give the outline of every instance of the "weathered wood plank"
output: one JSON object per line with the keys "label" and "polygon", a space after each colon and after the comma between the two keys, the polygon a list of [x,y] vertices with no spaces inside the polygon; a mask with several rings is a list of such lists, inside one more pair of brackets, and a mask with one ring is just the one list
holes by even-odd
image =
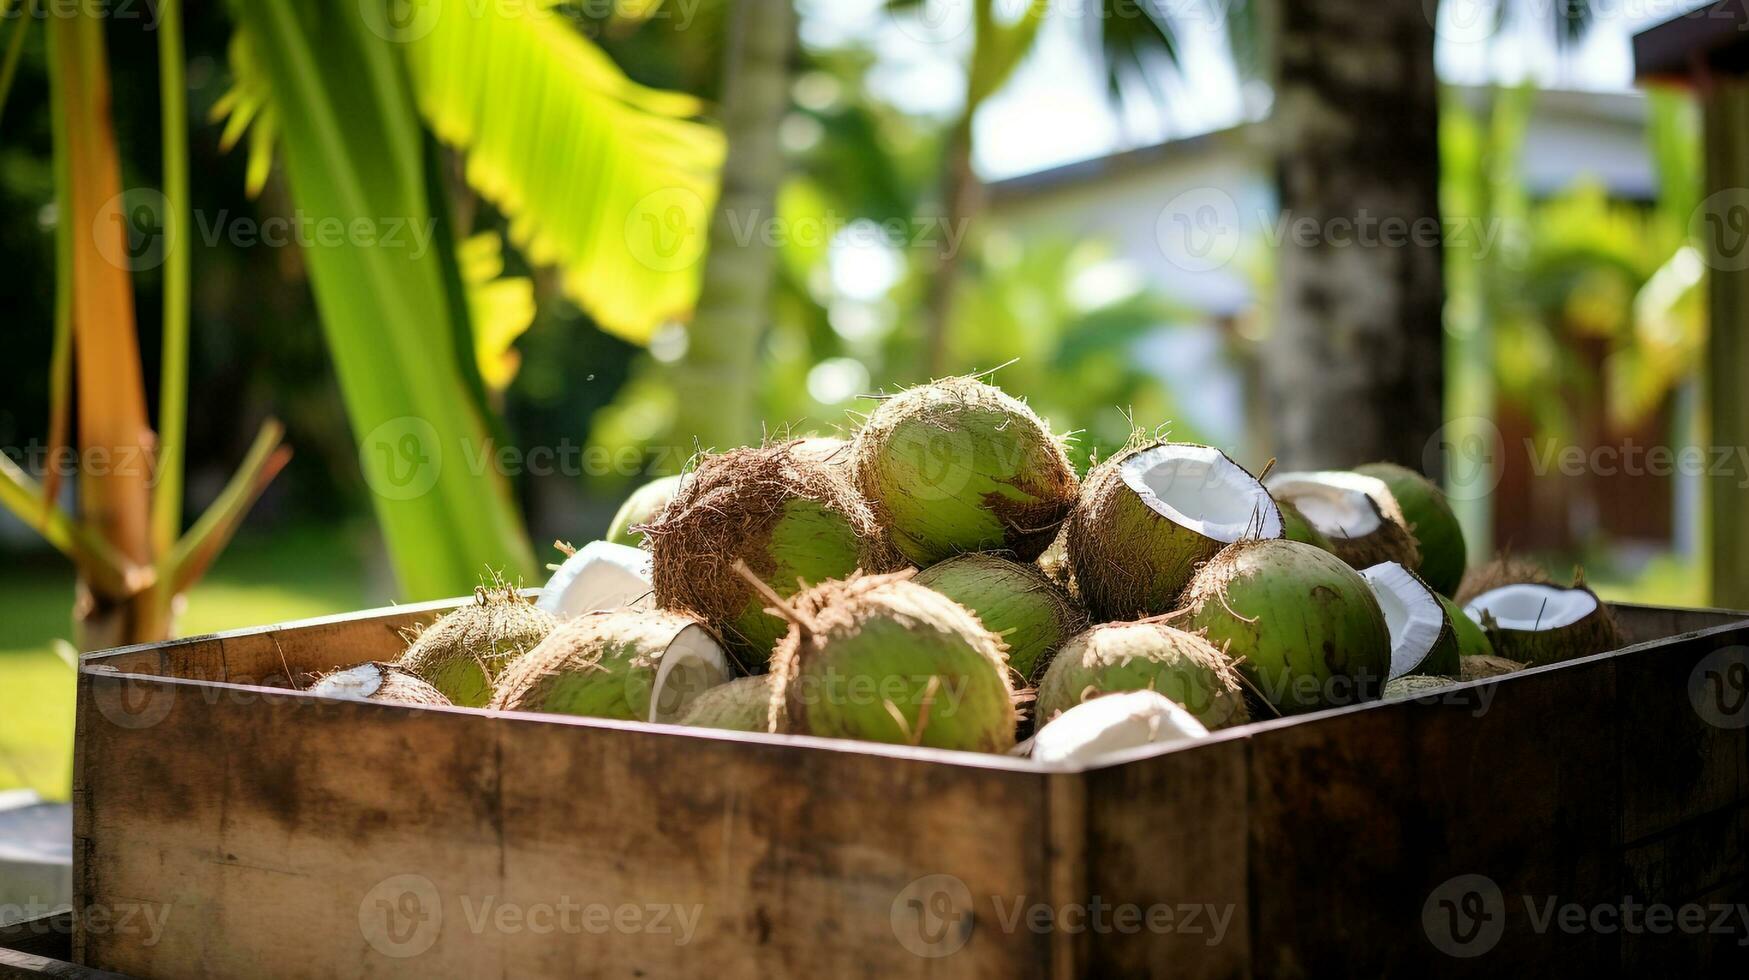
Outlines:
{"label": "weathered wood plank", "polygon": [[1523,913],[1523,898],[1559,895],[1590,903],[1617,894],[1614,669],[1604,659],[1454,688],[1432,701],[1395,702],[1340,712],[1308,723],[1277,722],[1251,732],[1249,878],[1255,975],[1268,976],[1458,974],[1472,966],[1465,954],[1487,952],[1491,962],[1511,962],[1516,975],[1561,975],[1614,964],[1617,950],[1609,937],[1538,934]]}
{"label": "weathered wood plank", "polygon": [[[1045,775],[1020,763],[948,765],[942,752],[876,753],[809,740],[733,739],[643,728],[325,700],[257,689],[209,699],[211,685],[155,680],[168,706],[150,729],[110,724],[93,707],[130,680],[88,671],[81,677],[83,760],[104,775],[82,781],[76,886],[83,902],[115,896],[169,913],[162,939],[150,948],[123,935],[81,934],[81,961],[144,976],[249,976],[265,961],[287,976],[427,975],[434,965],[469,975],[666,975],[711,961],[727,976],[781,973],[1015,976],[1043,973],[1053,936],[993,928],[995,900],[1036,894],[1045,876]],[[908,947],[902,901],[913,881],[944,875],[973,899],[967,908],[922,907],[929,917]],[[936,958],[913,951],[935,928],[967,930],[964,944]],[[294,928],[263,928],[263,908]],[[577,931],[545,932],[569,914]],[[200,746],[200,752],[165,753],[164,745]],[[612,921],[594,932],[597,909]]]}

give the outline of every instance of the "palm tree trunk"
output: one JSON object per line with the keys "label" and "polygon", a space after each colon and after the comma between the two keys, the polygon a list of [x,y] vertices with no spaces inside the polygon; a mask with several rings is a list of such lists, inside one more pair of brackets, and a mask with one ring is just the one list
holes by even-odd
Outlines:
{"label": "palm tree trunk", "polygon": [[712,222],[700,296],[690,330],[687,351],[673,374],[679,398],[673,436],[681,445],[725,448],[745,443],[758,435],[756,414],[757,352],[766,321],[776,246],[762,230],[774,218],[775,196],[785,171],[777,131],[789,104],[789,60],[796,28],[791,0],[735,0],[722,82],[722,121],[727,143],[720,197]]}
{"label": "palm tree trunk", "polygon": [[[1266,353],[1278,455],[1284,468],[1344,466],[1380,459],[1437,471],[1440,453],[1427,451],[1442,418],[1443,283],[1433,22],[1422,0],[1278,2],[1279,45],[1276,119],[1279,193],[1288,235],[1280,253],[1279,312],[1276,334]],[[1311,243],[1296,242],[1297,229],[1315,229]]]}
{"label": "palm tree trunk", "polygon": [[[982,202],[982,186],[972,166],[973,133],[971,124],[975,106],[967,109],[949,134],[946,163],[942,177],[941,192],[943,228],[955,236],[977,214]],[[926,316],[925,365],[927,377],[936,378],[943,376],[947,366],[947,341],[952,316],[961,256],[958,249],[940,252],[928,289]]]}

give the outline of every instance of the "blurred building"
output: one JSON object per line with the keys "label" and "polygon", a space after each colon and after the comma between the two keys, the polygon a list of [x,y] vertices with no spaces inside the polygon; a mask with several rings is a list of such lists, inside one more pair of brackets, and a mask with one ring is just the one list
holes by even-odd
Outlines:
{"label": "blurred building", "polygon": [[[1267,320],[1272,286],[1272,251],[1293,241],[1292,217],[1279,215],[1266,123],[1250,123],[993,182],[989,188],[990,226],[1018,237],[1099,237],[1111,242],[1142,279],[1201,316],[1196,322],[1167,325],[1136,351],[1176,391],[1190,421],[1247,460],[1271,456],[1254,345],[1259,318]],[[1494,495],[1494,543],[1524,550],[1575,550],[1606,528],[1613,544],[1646,551],[1685,549],[1697,538],[1698,478],[1673,473],[1612,480],[1604,493],[1571,478],[1535,474],[1524,452],[1513,451]],[[1534,199],[1549,198],[1584,178],[1602,185],[1613,200],[1650,205],[1659,187],[1646,139],[1647,103],[1639,92],[1537,91],[1522,150],[1523,189]],[[1672,407],[1668,405],[1632,433],[1610,432],[1602,417],[1580,421],[1580,430],[1639,445],[1671,445]],[[1524,414],[1503,403],[1494,413],[1505,447],[1529,446],[1536,433]],[[1452,94],[1479,111],[1495,93],[1491,88],[1458,88]]]}

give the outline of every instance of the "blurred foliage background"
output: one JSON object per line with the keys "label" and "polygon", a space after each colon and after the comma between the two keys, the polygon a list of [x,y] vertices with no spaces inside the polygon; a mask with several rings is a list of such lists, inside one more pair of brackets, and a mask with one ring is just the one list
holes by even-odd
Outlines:
{"label": "blurred foliage background", "polygon": [[[1196,298],[1138,272],[1124,242],[1070,228],[1023,233],[977,216],[989,202],[954,180],[974,155],[977,111],[1030,55],[1033,14],[974,24],[958,46],[945,109],[924,112],[891,97],[891,41],[808,30],[819,5],[806,2],[776,123],[783,164],[770,223],[748,231],[774,249],[774,283],[757,339],[757,373],[744,379],[765,433],[848,433],[875,394],[947,374],[987,371],[1073,438],[1076,463],[1111,452],[1138,425],[1195,441],[1233,441],[1196,423],[1200,387],[1171,380],[1141,349],[1176,331],[1211,338],[1221,370],[1247,382],[1271,333],[1269,246],[1249,242],[1234,265],[1256,299],[1247,309],[1214,317]],[[1695,443],[1694,372],[1705,339],[1701,267],[1687,224],[1700,187],[1693,108],[1674,96],[1652,96],[1644,128],[1659,187],[1650,199],[1622,200],[1584,178],[1549,193],[1528,187],[1518,154],[1539,89],[1529,84],[1490,87],[1481,107],[1452,98],[1441,108],[1444,210],[1498,227],[1500,247],[1486,254],[1447,249],[1448,416],[1494,420],[1508,436],[1593,445],[1636,431],[1673,446]],[[288,127],[246,117],[255,72],[225,7],[195,3],[184,22],[193,243],[186,499],[211,502],[264,417],[278,416],[297,457],[267,489],[238,539],[188,597],[184,633],[376,606],[401,597],[312,289],[309,257],[301,248],[242,245],[210,230],[297,213],[284,161]],[[673,427],[692,392],[675,383],[690,343],[684,310],[628,330],[624,304],[589,302],[614,283],[587,283],[504,196],[480,188],[535,178],[475,173],[457,146],[490,139],[448,108],[422,105],[442,139],[433,145],[436,181],[452,208],[486,401],[506,443],[532,453],[504,476],[540,563],[555,556],[547,543],[595,538],[622,497],[644,479],[678,471],[701,444]],[[0,448],[27,463],[48,432],[57,216],[45,31],[24,32],[0,127],[0,294],[11,355],[0,405]],[[24,784],[64,796],[73,680],[56,642],[71,637],[72,573],[62,558],[0,514],[0,788]],[[682,4],[622,2],[537,4],[647,92],[696,104],[706,124],[720,101],[731,6],[726,0]],[[1663,531],[1627,549],[1603,518],[1550,547],[1485,532],[1482,546],[1508,544],[1565,568],[1580,563],[1611,597],[1700,604],[1705,530]],[[1089,71],[1125,113],[1195,92],[1197,66],[1170,22],[1103,19],[1088,29]],[[157,40],[142,22],[105,19],[123,188],[161,185]],[[161,271],[146,267],[133,278],[148,400],[157,403]],[[1211,53],[1241,78],[1255,79],[1255,50],[1268,39],[1242,2]],[[1564,486],[1549,506],[1607,508],[1607,486]],[[1460,500],[1471,528],[1492,528],[1489,496]],[[474,122],[527,110],[507,95]],[[1268,447],[1248,438],[1246,465],[1262,467]],[[917,17],[923,4],[897,3],[891,17]],[[568,160],[545,133],[529,145]],[[951,297],[940,295],[944,261],[952,261]],[[0,39],[16,38],[17,14],[0,23]],[[574,174],[551,172],[547,194]]]}

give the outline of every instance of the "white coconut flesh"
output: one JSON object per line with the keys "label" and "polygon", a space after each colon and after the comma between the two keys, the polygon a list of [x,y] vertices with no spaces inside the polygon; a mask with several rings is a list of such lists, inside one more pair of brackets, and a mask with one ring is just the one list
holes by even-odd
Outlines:
{"label": "white coconut flesh", "polygon": [[1425,661],[1440,637],[1446,621],[1443,608],[1430,590],[1396,562],[1385,562],[1360,571],[1384,612],[1392,646],[1392,659],[1388,680],[1393,680],[1414,671]]}
{"label": "white coconut flesh", "polygon": [[1278,498],[1293,504],[1314,528],[1327,536],[1350,538],[1364,538],[1378,531],[1382,522],[1378,500],[1390,491],[1383,481],[1353,473],[1323,471],[1319,472],[1290,472],[1271,476],[1265,482],[1270,492]]}
{"label": "white coconut flesh", "polygon": [[651,706],[648,720],[652,722],[672,722],[678,719],[695,698],[706,690],[727,682],[732,676],[731,667],[722,646],[701,626],[687,626],[678,634],[663,653],[651,691]]}
{"label": "white coconut flesh", "polygon": [[1558,629],[1581,622],[1598,610],[1598,599],[1586,589],[1565,589],[1548,585],[1527,583],[1502,586],[1476,597],[1465,608],[1466,615],[1482,624],[1484,612],[1490,615],[1499,628],[1520,631],[1544,631]]}
{"label": "white coconut flesh", "polygon": [[652,593],[650,553],[641,549],[615,543],[595,541],[578,550],[563,562],[540,592],[536,605],[559,619],[573,618],[593,611],[618,609],[640,601]]}
{"label": "white coconut flesh", "polygon": [[1031,758],[1040,762],[1091,765],[1112,754],[1143,746],[1201,739],[1208,736],[1208,730],[1186,709],[1155,691],[1144,690],[1096,697],[1063,712],[1038,731],[1032,741]]}
{"label": "white coconut flesh", "polygon": [[306,690],[310,694],[339,699],[368,700],[386,684],[387,672],[382,666],[374,663],[366,663],[327,675]]}
{"label": "white coconut flesh", "polygon": [[1266,489],[1248,472],[1213,448],[1185,445],[1161,445],[1135,454],[1119,465],[1119,473],[1125,484],[1155,513],[1211,540],[1228,543],[1247,537],[1278,538],[1283,534],[1280,513]]}

